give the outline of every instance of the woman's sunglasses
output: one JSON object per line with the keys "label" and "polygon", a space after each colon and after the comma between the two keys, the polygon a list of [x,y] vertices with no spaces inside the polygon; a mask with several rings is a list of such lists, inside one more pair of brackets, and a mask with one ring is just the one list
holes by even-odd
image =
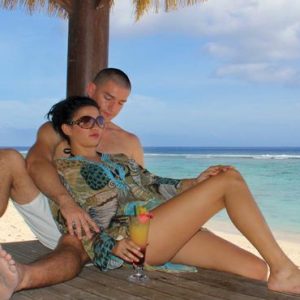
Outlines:
{"label": "woman's sunglasses", "polygon": [[77,125],[82,128],[85,129],[90,129],[94,127],[96,123],[100,128],[104,128],[104,118],[101,116],[99,116],[96,118],[89,116],[84,116],[76,120],[72,121],[68,124],[71,125]]}

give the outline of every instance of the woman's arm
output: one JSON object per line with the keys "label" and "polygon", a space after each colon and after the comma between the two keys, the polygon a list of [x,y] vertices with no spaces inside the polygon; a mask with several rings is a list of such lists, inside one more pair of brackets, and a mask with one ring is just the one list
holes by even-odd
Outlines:
{"label": "woman's arm", "polygon": [[230,166],[217,165],[219,166],[212,166],[207,169],[203,172],[198,175],[197,177],[188,179],[176,179],[157,176],[150,172],[146,169],[141,168],[141,174],[142,184],[149,187],[150,189],[154,190],[162,196],[166,200],[168,200],[176,195],[193,187],[194,185],[220,173],[221,172],[225,172],[230,169],[235,169]]}
{"label": "woman's arm", "polygon": [[181,183],[181,192],[182,192],[192,187],[196,184],[206,180],[211,177],[215,176],[222,172],[225,172],[230,169],[234,169],[234,167],[230,166],[218,165],[216,166],[212,166],[208,168],[197,176],[196,178],[188,179],[183,179]]}

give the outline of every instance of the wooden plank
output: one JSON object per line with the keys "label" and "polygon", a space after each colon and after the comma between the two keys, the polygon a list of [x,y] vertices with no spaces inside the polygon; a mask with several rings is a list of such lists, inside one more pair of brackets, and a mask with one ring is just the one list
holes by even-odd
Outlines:
{"label": "wooden plank", "polygon": [[[182,299],[176,296],[172,296],[164,291],[162,290],[156,291],[158,290],[153,290],[146,285],[139,285],[133,284],[127,281],[127,277],[128,273],[124,274],[124,273],[119,277],[115,275],[115,270],[105,273],[98,273],[101,272],[94,267],[84,268],[84,269],[79,276],[94,282],[97,286],[100,283],[104,284],[109,287],[115,289],[129,293],[133,295],[141,297],[144,299],[171,299],[169,300],[176,299]],[[109,276],[109,273],[111,273],[112,276]]]}
{"label": "wooden plank", "polygon": [[248,300],[258,300],[262,298],[249,296],[239,293],[233,293],[225,289],[213,286],[208,285],[200,282],[193,278],[187,278],[189,279],[184,278],[181,274],[173,274],[162,272],[149,272],[149,275],[152,280],[164,282],[175,286],[178,288],[183,288],[188,289],[197,293],[201,292],[202,295],[206,295],[213,296],[218,298],[233,300],[241,300],[239,299]]}
{"label": "wooden plank", "polygon": [[263,299],[288,300],[300,299],[300,295],[298,296],[294,295],[290,295],[282,293],[273,292],[269,290],[264,282],[253,280],[243,277],[236,275],[223,272],[219,272],[205,269],[201,269],[201,271],[192,275],[187,273],[180,275],[185,278],[190,278],[198,281],[210,286],[222,288],[235,293],[239,293]]}
{"label": "wooden plank", "polygon": [[59,300],[64,300],[67,298],[62,297],[59,295],[52,293],[47,289],[49,288],[44,288],[42,289],[33,289],[24,291],[14,294],[13,298],[11,299],[16,300],[16,299],[18,300],[22,298],[18,298],[24,296],[25,296],[32,300],[33,299],[38,300],[36,299],[47,300],[54,300],[52,299]]}
{"label": "wooden plank", "polygon": [[12,298],[12,300],[22,300],[43,299],[47,299],[51,300],[53,299],[57,300],[72,299],[85,300],[87,299],[92,300],[103,299],[107,299],[106,297],[102,297],[101,294],[95,295],[84,290],[82,290],[80,286],[71,286],[65,283],[44,288],[36,289],[19,292],[15,294]]}
{"label": "wooden plank", "polygon": [[41,243],[35,240],[33,241],[21,242],[9,243],[5,243],[1,244],[3,248],[11,254],[18,262],[23,263],[29,263],[51,252],[52,251],[41,244]]}
{"label": "wooden plank", "polygon": [[[60,284],[46,288],[56,293],[54,294],[59,295],[65,299],[74,299],[83,300],[90,299],[88,300],[107,299],[99,295],[95,295],[84,290],[79,286],[70,286],[70,285],[66,283],[64,284]],[[57,298],[52,298],[55,299]]]}
{"label": "wooden plank", "polygon": [[[201,299],[214,300],[219,298],[205,294],[203,294],[201,290],[191,290],[188,288],[182,287],[184,286],[179,287],[171,282],[155,280],[151,279],[147,284],[143,285],[148,289],[146,293],[152,294],[156,294],[161,291],[167,295],[167,300],[170,297],[178,297],[181,299]],[[123,280],[128,288],[131,287],[135,289],[141,285],[139,285],[128,282],[127,278],[132,272],[132,270],[126,269],[121,269],[115,270],[106,273],[109,277],[113,278],[117,278]],[[160,273],[158,272],[149,272],[148,275],[153,277],[153,273]]]}
{"label": "wooden plank", "polygon": [[29,297],[24,294],[23,295],[20,291],[20,293],[14,294],[11,298],[11,300],[30,300],[33,299]]}
{"label": "wooden plank", "polygon": [[[45,288],[23,291],[15,294],[11,299],[15,300],[58,299],[56,300],[66,299],[161,299],[197,299],[214,300],[218,299],[243,300],[257,300],[261,299],[284,300],[293,300],[300,299],[300,296],[272,292],[267,289],[266,283],[246,278],[232,274],[203,269],[199,269],[199,273],[182,273],[178,274],[161,272],[147,272],[151,279],[149,283],[141,285],[128,282],[127,277],[133,270],[124,268],[107,272],[100,272],[97,268],[93,267],[85,267],[78,277],[68,282]],[[19,261],[25,263],[35,260],[51,251],[36,241],[29,242],[22,242],[3,244],[3,248],[10,252]]]}
{"label": "wooden plank", "polygon": [[102,283],[101,278],[95,285],[95,281],[92,281],[81,277],[77,277],[71,281],[68,282],[68,286],[69,284],[72,290],[73,287],[77,287],[84,291],[86,291],[92,294],[100,296],[104,298],[105,299],[123,299],[134,300],[143,299],[140,297],[135,295],[131,295],[129,292],[119,290],[111,286],[107,286],[107,285]]}

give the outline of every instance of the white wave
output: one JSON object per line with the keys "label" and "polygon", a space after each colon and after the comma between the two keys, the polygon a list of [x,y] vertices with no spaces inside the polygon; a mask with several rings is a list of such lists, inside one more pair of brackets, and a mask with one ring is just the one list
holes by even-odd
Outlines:
{"label": "white wave", "polygon": [[[223,153],[217,154],[199,154],[179,153],[145,153],[145,157],[174,157],[172,158],[179,157],[189,159],[213,159],[217,158],[242,159],[254,159],[267,160],[272,159],[277,160],[298,159],[300,159],[300,154],[221,154]],[[19,150],[19,152],[23,155],[27,155],[28,150]]]}
{"label": "white wave", "polygon": [[296,159],[300,159],[300,155],[296,154],[190,154],[184,153],[180,154],[168,153],[145,153],[145,157],[181,157],[189,159],[199,159],[220,158],[230,158],[235,159],[233,158],[246,159],[256,159],[267,160],[272,159],[277,160]]}
{"label": "white wave", "polygon": [[181,156],[186,156],[189,154],[177,154],[171,153],[173,154],[169,153],[147,153],[143,154],[147,157],[156,156],[165,156],[169,157],[176,156],[176,157]]}

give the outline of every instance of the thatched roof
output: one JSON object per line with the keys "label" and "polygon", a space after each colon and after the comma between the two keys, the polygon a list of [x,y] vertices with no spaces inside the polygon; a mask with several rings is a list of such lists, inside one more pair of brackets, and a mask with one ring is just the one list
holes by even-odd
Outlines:
{"label": "thatched roof", "polygon": [[201,2],[205,1],[207,0],[133,0],[133,3],[135,7],[135,13],[137,21],[145,12],[146,12],[152,8],[155,8],[155,11],[158,12],[161,6],[164,6],[164,10],[167,12],[175,9],[180,5],[184,6],[191,5]]}
{"label": "thatched roof", "polygon": [[57,15],[61,17],[67,17],[71,9],[71,4],[72,0],[0,0],[0,7],[7,9],[14,9],[18,7],[24,7],[29,13],[33,13],[35,11],[46,11],[50,14],[53,15]]}
{"label": "thatched roof", "polygon": [[[24,7],[31,13],[37,10],[46,10],[49,14],[53,15],[57,15],[61,17],[67,17],[72,10],[72,0],[0,0],[0,8],[10,9],[14,9],[18,7]],[[206,0],[132,0],[137,20],[146,12],[153,8],[154,8],[157,13],[163,5],[165,11],[169,11],[176,8],[180,5],[184,6],[191,5],[201,2]],[[125,1],[123,0],[110,0],[111,4],[117,1]],[[98,0],[100,6],[102,0]]]}

